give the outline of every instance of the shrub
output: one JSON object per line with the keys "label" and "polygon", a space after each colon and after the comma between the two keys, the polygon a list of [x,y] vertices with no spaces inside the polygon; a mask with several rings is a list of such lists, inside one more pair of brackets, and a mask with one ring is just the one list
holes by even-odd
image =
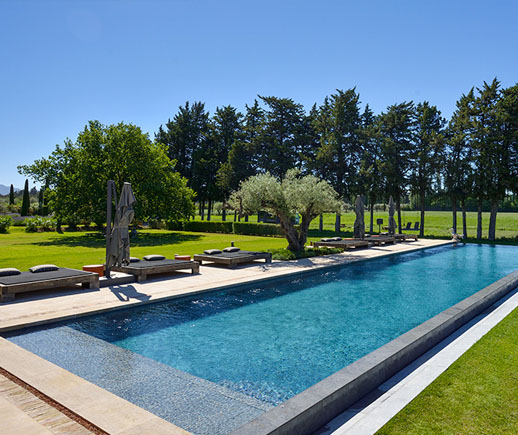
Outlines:
{"label": "shrub", "polygon": [[43,217],[35,217],[33,218],[29,218],[25,219],[25,227],[26,225],[25,232],[36,232],[40,231],[42,232],[55,231],[56,223],[54,219]]}
{"label": "shrub", "polygon": [[31,233],[32,232],[37,232],[38,230],[39,218],[28,218],[24,220],[25,224],[25,232]]}
{"label": "shrub", "polygon": [[9,229],[13,222],[13,218],[12,220],[11,216],[0,216],[0,233],[7,233]]}
{"label": "shrub", "polygon": [[344,249],[336,248],[326,248],[328,247],[316,248],[308,247],[303,250],[305,251],[295,252],[291,251],[287,249],[279,249],[269,250],[272,254],[272,259],[285,261],[289,260],[293,260],[303,258],[308,258],[318,256],[342,253]]}
{"label": "shrub", "polygon": [[283,237],[284,235],[281,230],[279,225],[276,224],[240,222],[233,222],[233,232],[236,234],[247,235],[270,236],[279,236]]}

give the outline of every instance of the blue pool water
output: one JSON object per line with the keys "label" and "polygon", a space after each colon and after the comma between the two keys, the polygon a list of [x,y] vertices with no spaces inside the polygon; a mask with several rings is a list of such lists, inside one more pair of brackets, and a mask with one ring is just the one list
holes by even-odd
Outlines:
{"label": "blue pool water", "polygon": [[[187,373],[272,405],[282,402],[518,268],[518,246],[459,245],[436,248],[348,265],[326,271],[229,291],[222,291],[95,316],[64,324],[69,328]],[[9,339],[36,352],[41,348],[41,339],[31,341],[30,334],[38,334],[41,330],[10,336]],[[45,328],[45,337],[52,341],[52,328]],[[53,355],[41,355],[51,359]]]}

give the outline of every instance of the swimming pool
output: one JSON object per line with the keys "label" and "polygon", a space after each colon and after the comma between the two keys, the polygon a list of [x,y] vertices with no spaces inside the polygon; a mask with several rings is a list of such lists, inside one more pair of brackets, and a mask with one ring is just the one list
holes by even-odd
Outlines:
{"label": "swimming pool", "polygon": [[[188,419],[198,420],[198,415],[184,416],[165,408],[164,400],[152,400],[161,390],[164,396],[171,395],[171,387],[162,391],[167,376],[183,378],[178,384],[191,385],[202,380],[208,381],[199,391],[215,385],[221,395],[249,406],[221,428],[223,432],[286,400],[516,269],[517,246],[462,245],[436,248],[353,264],[303,276],[250,286],[95,316],[27,332],[9,334],[8,339],[61,366],[189,430],[202,433],[216,433],[201,422],[192,425]],[[192,394],[192,388],[183,393]]]}

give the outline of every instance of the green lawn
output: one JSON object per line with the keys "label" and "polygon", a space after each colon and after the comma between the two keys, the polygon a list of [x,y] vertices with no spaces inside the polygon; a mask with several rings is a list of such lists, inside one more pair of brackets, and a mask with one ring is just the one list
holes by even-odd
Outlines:
{"label": "green lawn", "polygon": [[[449,230],[452,226],[452,213],[441,211],[428,211],[425,216],[425,236],[446,237],[452,235]],[[514,238],[518,236],[518,213],[498,213],[496,231],[497,238]],[[468,237],[475,237],[476,233],[477,219],[477,212],[467,212]],[[405,227],[407,222],[415,222],[420,220],[420,212],[416,211],[402,211],[402,222]],[[355,215],[352,211],[341,215],[341,223],[346,225],[345,230],[352,231]],[[334,230],[335,214],[324,214],[324,230]],[[487,237],[489,221],[489,213],[483,213],[483,238]],[[388,212],[375,212],[374,219],[374,224],[377,218],[383,219],[386,226],[388,222]],[[462,234],[462,216],[459,212],[457,216],[458,222],[458,232]],[[319,219],[317,218],[311,224],[310,228],[314,229],[318,229]],[[368,231],[370,219],[369,213],[365,213],[365,218],[366,228]],[[215,215],[210,218],[215,221],[221,221],[221,215]],[[250,222],[257,222],[257,216],[250,217]],[[378,231],[378,226],[374,225],[374,230]],[[199,215],[195,219],[200,220]],[[228,216],[229,220],[234,216]]]}
{"label": "green lawn", "polygon": [[518,309],[515,310],[471,348],[377,433],[386,435],[391,434],[518,434]]}
{"label": "green lawn", "polygon": [[[8,234],[0,234],[0,267],[15,267],[21,270],[26,270],[33,265],[47,263],[56,264],[62,267],[80,268],[84,265],[103,263],[105,254],[105,238],[96,232],[66,232],[59,234],[54,232],[46,233],[25,233],[23,227],[11,227]],[[282,238],[252,236],[229,234],[214,234],[187,232],[174,232],[163,230],[144,230],[139,232],[138,238],[131,240],[131,255],[140,257],[152,253],[165,255],[171,258],[176,254],[191,254],[202,253],[205,249],[217,248],[219,249],[230,246],[230,241],[235,241],[236,246],[248,250],[262,250],[280,248],[285,248],[287,244],[286,240]]]}

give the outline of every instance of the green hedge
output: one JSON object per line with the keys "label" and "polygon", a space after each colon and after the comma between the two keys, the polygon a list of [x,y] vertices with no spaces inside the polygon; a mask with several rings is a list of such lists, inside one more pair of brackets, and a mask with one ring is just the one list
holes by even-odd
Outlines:
{"label": "green hedge", "polygon": [[197,232],[220,233],[230,234],[251,235],[282,237],[283,235],[279,225],[275,224],[254,223],[225,221],[226,222],[198,221],[190,221],[186,222],[167,222],[167,229],[174,231],[188,231]]}
{"label": "green hedge", "polygon": [[201,232],[218,233],[232,233],[232,226],[233,222],[222,222],[200,221],[189,221],[183,223],[183,231]]}
{"label": "green hedge", "polygon": [[236,234],[247,235],[270,236],[283,236],[282,232],[279,225],[275,224],[260,223],[238,222],[233,222],[233,233]]}

